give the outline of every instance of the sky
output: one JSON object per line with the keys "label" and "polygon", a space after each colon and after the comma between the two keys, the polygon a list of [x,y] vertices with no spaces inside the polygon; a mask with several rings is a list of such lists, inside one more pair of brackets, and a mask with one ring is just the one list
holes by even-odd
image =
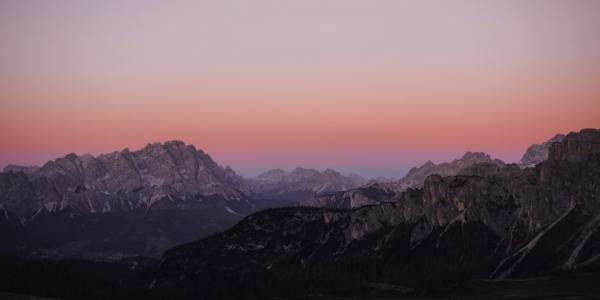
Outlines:
{"label": "sky", "polygon": [[482,151],[509,162],[518,161],[528,146],[559,134],[590,127],[600,128],[600,1],[522,1],[282,1],[133,1],[1,0],[0,5],[0,168],[8,164],[37,165],[72,152],[98,154],[127,148],[138,149],[152,142],[180,139],[209,153],[219,164],[229,165],[242,175],[251,176],[274,167],[289,169],[299,166],[359,173],[364,176],[401,177],[409,168],[431,160],[438,163],[459,157],[466,151]]}

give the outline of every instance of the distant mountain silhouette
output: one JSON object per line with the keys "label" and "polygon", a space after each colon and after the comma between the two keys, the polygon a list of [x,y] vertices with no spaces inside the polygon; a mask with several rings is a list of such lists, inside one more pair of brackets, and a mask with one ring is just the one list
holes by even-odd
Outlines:
{"label": "distant mountain silhouette", "polygon": [[270,170],[248,180],[250,189],[257,198],[266,199],[271,199],[290,204],[306,200],[321,194],[352,189],[359,187],[367,183],[367,180],[356,174],[351,174],[348,176],[344,176],[336,171],[331,169],[320,171],[313,169],[297,168],[289,172],[279,169]]}

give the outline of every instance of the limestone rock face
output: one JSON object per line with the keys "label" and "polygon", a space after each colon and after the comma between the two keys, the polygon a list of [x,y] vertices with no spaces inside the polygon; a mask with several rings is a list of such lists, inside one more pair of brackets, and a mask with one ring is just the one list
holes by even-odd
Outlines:
{"label": "limestone rock face", "polygon": [[479,152],[466,152],[463,156],[448,163],[434,164],[431,160],[419,167],[412,168],[404,178],[398,180],[383,182],[374,182],[360,188],[346,191],[317,195],[310,199],[300,202],[300,206],[309,206],[339,208],[355,208],[360,206],[392,201],[395,196],[405,190],[411,188],[422,188],[426,178],[431,175],[450,176],[461,174],[478,174],[498,172],[506,165],[501,160],[493,159],[487,154]]}
{"label": "limestone rock face", "polygon": [[[441,176],[468,175],[478,175],[483,176],[496,174],[501,171],[505,173],[512,171],[517,172],[517,168],[533,167],[537,164],[547,160],[554,144],[559,148],[555,149],[556,155],[560,157],[561,144],[555,144],[565,139],[565,135],[559,134],[541,144],[535,144],[529,147],[519,163],[508,165],[500,160],[491,158],[488,154],[477,152],[466,152],[462,157],[451,162],[438,164],[429,161],[421,166],[410,169],[407,175],[399,180],[379,180],[369,188],[371,195],[385,195],[384,197],[378,196],[371,198],[360,189],[345,191],[337,193],[329,193],[316,196],[300,203],[300,205],[321,207],[344,208],[353,208],[365,205],[369,205],[384,201],[391,201],[395,195],[409,188],[421,188],[428,176],[436,174]],[[574,148],[583,147],[580,151],[585,151],[586,147],[595,147],[590,145],[584,146],[576,146],[575,143],[580,144],[584,141],[570,142]],[[589,133],[595,129],[584,129],[580,134],[582,140],[589,130]],[[372,192],[378,188],[379,192]],[[571,154],[576,150],[571,149]]]}
{"label": "limestone rock face", "polygon": [[454,282],[471,278],[500,278],[539,275],[560,270],[587,269],[600,269],[600,130],[585,130],[565,136],[565,141],[552,145],[548,160],[532,168],[521,169],[514,165],[497,166],[477,165],[469,171],[454,176],[428,175],[420,189],[409,188],[393,197],[393,201],[347,210],[305,207],[273,209],[254,214],[224,233],[172,249],[164,256],[152,288],[158,291],[177,291],[188,286],[217,292],[210,287],[203,285],[204,280],[215,277],[227,282],[238,282],[240,274],[250,273],[280,280],[282,284],[293,284],[285,280],[300,274],[314,279],[316,287],[323,280],[331,284],[346,284],[332,279],[340,269],[345,270],[344,278],[367,276],[367,281],[395,282],[409,285],[416,282],[442,283]]}
{"label": "limestone rock face", "polygon": [[504,162],[500,160],[491,158],[489,155],[481,152],[466,152],[461,158],[453,160],[452,162],[447,163],[435,164],[429,161],[420,167],[412,168],[405,177],[399,180],[396,184],[401,191],[407,188],[418,188],[423,186],[426,177],[434,174],[442,176],[453,176],[458,174],[463,170],[477,164],[488,163],[500,167],[504,166]]}
{"label": "limestone rock face", "polygon": [[532,167],[539,163],[545,161],[548,157],[549,150],[553,143],[557,142],[561,142],[566,136],[562,134],[557,134],[552,138],[546,141],[541,144],[537,144],[531,145],[521,159],[520,164],[523,167]]}
{"label": "limestone rock face", "polygon": [[[138,209],[161,209],[161,203],[169,202],[175,205],[188,202],[201,201],[215,194],[228,199],[242,201],[247,191],[243,178],[239,177],[230,169],[225,169],[216,164],[208,155],[191,145],[186,145],[180,141],[171,141],[163,144],[150,144],[140,150],[132,152],[127,149],[98,156],[70,154],[47,163],[36,171],[27,174],[11,172],[2,175],[6,183],[0,194],[0,204],[8,210],[26,218],[40,210],[53,211],[69,207],[79,211],[88,213],[118,211],[126,211]],[[251,205],[246,205],[246,211],[252,211]],[[10,182],[19,182],[19,184],[10,184]]]}
{"label": "limestone rock face", "polygon": [[0,231],[15,236],[12,247],[5,243],[7,252],[20,249],[29,254],[42,251],[50,255],[67,256],[88,253],[92,259],[97,255],[103,259],[112,255],[159,255],[169,247],[223,230],[259,208],[251,196],[245,180],[228,167],[222,168],[206,153],[180,141],[171,141],[163,143],[154,143],[136,151],[124,150],[98,156],[69,154],[64,157],[51,161],[36,169],[10,167],[8,172],[0,173]]}
{"label": "limestone rock face", "polygon": [[600,141],[596,137],[600,134],[600,130],[596,129],[584,129],[576,134],[572,133],[566,136],[561,143],[553,142],[549,148],[548,160],[557,161],[565,160],[574,161],[583,161],[595,157],[599,151],[600,153]]}

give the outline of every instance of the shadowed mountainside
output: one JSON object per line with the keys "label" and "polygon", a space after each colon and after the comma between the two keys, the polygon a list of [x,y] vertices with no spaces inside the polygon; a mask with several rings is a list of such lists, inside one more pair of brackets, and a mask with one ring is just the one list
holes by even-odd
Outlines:
{"label": "shadowed mountainside", "polygon": [[422,189],[409,189],[397,196],[395,201],[347,211],[317,208],[287,208],[266,210],[248,217],[231,229],[203,240],[171,249],[163,258],[152,286],[154,291],[168,295],[193,295],[233,297],[247,293],[258,298],[275,295],[302,295],[308,292],[333,292],[361,285],[365,282],[387,282],[413,288],[450,286],[475,278],[512,278],[568,271],[597,269],[600,265],[600,198],[600,130],[586,129],[576,133],[569,133],[562,142],[551,144],[548,160],[533,168],[521,169],[513,165],[476,175],[428,176]]}

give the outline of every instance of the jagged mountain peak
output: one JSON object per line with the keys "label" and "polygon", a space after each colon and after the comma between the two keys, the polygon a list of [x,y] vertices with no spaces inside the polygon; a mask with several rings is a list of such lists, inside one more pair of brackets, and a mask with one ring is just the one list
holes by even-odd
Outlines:
{"label": "jagged mountain peak", "polygon": [[560,142],[567,136],[563,134],[557,134],[551,138],[540,144],[534,144],[528,147],[525,153],[521,159],[519,163],[522,167],[532,167],[539,163],[545,161],[548,157],[549,149],[554,142]]}
{"label": "jagged mountain peak", "polygon": [[[72,153],[46,163],[38,170],[29,174],[32,180],[31,191],[21,191],[22,197],[15,192],[10,194],[11,199],[21,197],[21,201],[11,201],[16,205],[20,202],[32,203],[32,207],[54,207],[62,202],[61,207],[72,206],[79,210],[94,212],[116,209],[118,210],[144,207],[148,209],[164,199],[187,199],[207,197],[211,195],[218,195],[232,199],[244,197],[248,191],[245,181],[231,169],[221,167],[202,151],[181,141],[168,141],[164,143],[152,143],[139,150],[132,151],[126,149],[96,156],[87,154],[79,155]],[[37,190],[56,190],[51,193],[41,193]],[[40,195],[31,197],[31,193]]]}
{"label": "jagged mountain peak", "polygon": [[[188,146],[184,141],[180,140],[168,140],[170,141],[165,141],[164,144],[166,146],[170,146],[183,147]],[[189,146],[194,146],[190,144]]]}
{"label": "jagged mountain peak", "polygon": [[[422,167],[429,168],[435,166],[435,164],[430,160],[429,160],[423,164]],[[413,167],[413,168],[410,169],[412,170],[417,169],[417,167]]]}
{"label": "jagged mountain peak", "polygon": [[464,154],[461,158],[461,160],[468,160],[487,159],[491,159],[490,155],[483,152],[474,152],[468,151],[464,153]]}
{"label": "jagged mountain peak", "polygon": [[74,153],[70,153],[66,155],[65,156],[64,158],[68,160],[73,161],[77,160],[80,157],[76,154]]}
{"label": "jagged mountain peak", "polygon": [[310,198],[316,194],[338,191],[348,190],[362,185],[367,181],[357,175],[347,177],[335,170],[329,168],[322,171],[311,168],[296,167],[292,171],[288,172],[282,169],[273,169],[265,172],[254,178],[248,180],[250,186],[253,192],[267,198],[287,199],[291,202],[302,201]]}
{"label": "jagged mountain peak", "polygon": [[[302,180],[306,178],[320,177],[327,176],[335,176],[344,177],[343,175],[334,169],[328,168],[322,171],[312,168],[295,167],[292,171],[289,172],[285,170],[277,168],[278,169],[272,169],[264,172],[255,177],[255,179],[262,179],[276,181],[285,181]],[[353,174],[357,177],[359,175]]]}
{"label": "jagged mountain peak", "polygon": [[[374,182],[363,188],[357,188],[347,191],[341,191],[337,193],[329,193],[322,195],[316,195],[312,198],[300,203],[300,205],[307,206],[324,206],[338,208],[352,208],[384,202],[391,201],[395,195],[409,188],[418,188],[422,187],[426,178],[431,175],[436,174],[442,176],[451,176],[459,174],[472,174],[487,175],[497,173],[505,164],[500,160],[491,158],[491,156],[482,152],[475,152],[467,151],[461,158],[455,159],[450,162],[436,164],[429,160],[419,167],[414,167],[410,169],[406,176],[399,180]],[[365,185],[364,181],[359,187]]]}
{"label": "jagged mountain peak", "polygon": [[[150,143],[139,149],[125,149],[95,156],[87,154],[80,155],[72,153],[50,161],[26,175],[23,171],[24,167],[10,167],[10,172],[0,173],[0,222],[5,222],[15,229],[16,242],[10,245],[24,253],[48,253],[52,256],[87,256],[103,259],[113,259],[122,255],[158,255],[169,247],[223,230],[259,208],[274,206],[279,202],[252,198],[245,179],[235,173],[232,168],[219,166],[208,154],[192,145],[176,140],[159,143]],[[49,222],[69,224],[68,235],[60,239],[53,238],[65,234],[63,226],[43,228]],[[29,240],[40,240],[37,244]],[[44,233],[40,239],[39,231]]]}
{"label": "jagged mountain peak", "polygon": [[572,132],[565,136],[561,142],[554,141],[550,143],[550,147],[548,149],[548,159],[556,161],[561,160],[588,160],[590,155],[597,155],[600,151],[600,129],[594,129],[589,128],[581,130],[580,132]]}
{"label": "jagged mountain peak", "polygon": [[[188,144],[181,140],[169,140],[162,142],[157,142],[149,143],[144,147],[140,149],[133,152],[151,152],[156,151],[161,152],[167,150],[190,151],[197,152],[201,154],[205,155],[205,152],[201,149],[196,148],[194,144]],[[128,150],[126,152],[132,152],[127,148],[122,151]]]}
{"label": "jagged mountain peak", "polygon": [[170,150],[177,150],[182,151],[186,148],[189,148],[189,150],[196,151],[195,147],[191,145],[186,145],[184,142],[176,140],[172,140],[174,141],[167,141],[163,143],[157,142],[148,144],[143,148],[137,151],[140,152],[162,152]]}
{"label": "jagged mountain peak", "polygon": [[449,176],[459,174],[463,169],[471,167],[473,165],[483,163],[489,163],[501,166],[506,165],[501,160],[493,159],[490,155],[483,152],[476,152],[466,151],[461,158],[455,159],[450,162],[436,164],[430,161],[428,161],[420,167],[415,167],[411,168],[405,177],[399,180],[396,184],[401,191],[407,188],[414,188],[422,186],[424,181],[427,176],[434,174],[445,176]]}

